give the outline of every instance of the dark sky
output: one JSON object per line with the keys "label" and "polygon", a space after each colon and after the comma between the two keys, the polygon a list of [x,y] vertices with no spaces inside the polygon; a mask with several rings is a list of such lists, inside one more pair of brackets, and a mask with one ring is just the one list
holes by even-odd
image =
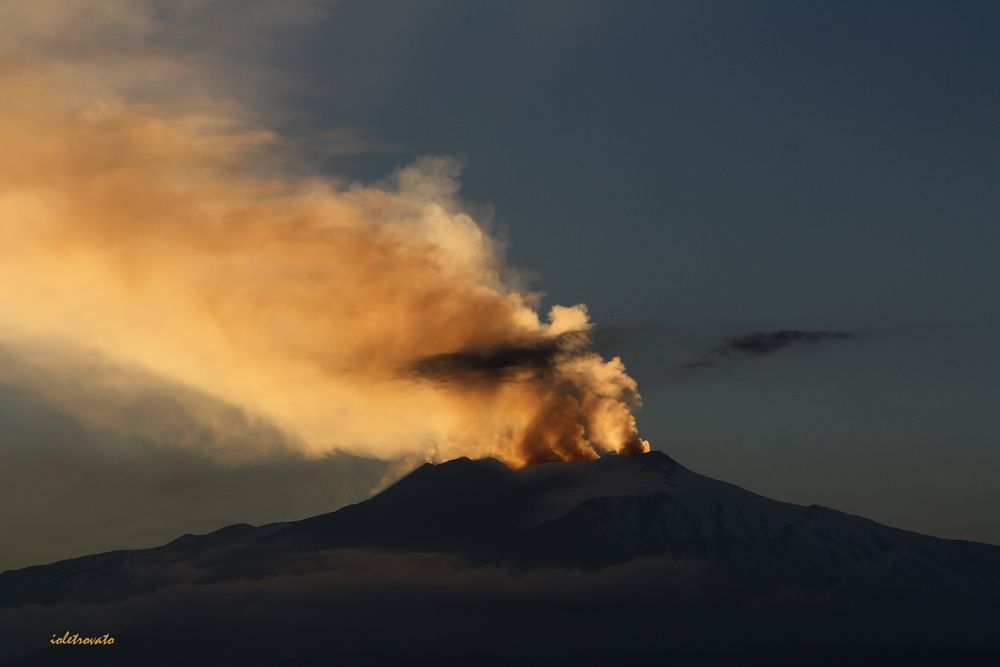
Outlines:
{"label": "dark sky", "polygon": [[[492,203],[511,237],[513,262],[541,273],[540,285],[556,301],[587,301],[602,321],[623,324],[676,323],[697,321],[851,327],[995,322],[996,232],[1000,86],[996,76],[1000,53],[996,32],[1000,10],[994,3],[608,3],[344,3],[296,52],[295,69],[312,73],[312,90],[299,107],[303,121],[355,126],[368,134],[407,146],[407,152],[461,154],[468,160],[464,192],[472,200]],[[331,165],[346,171],[382,174],[397,156]]]}
{"label": "dark sky", "polygon": [[[227,38],[227,19],[153,36],[169,48],[190,46],[264,69],[282,85],[265,94],[248,75],[237,94],[269,109],[281,133],[308,146],[322,132],[332,141],[320,164],[330,174],[372,182],[421,155],[458,155],[465,160],[462,195],[508,240],[508,257],[553,304],[588,304],[602,353],[621,356],[645,398],[638,425],[646,439],[692,469],[782,500],[827,505],[915,531],[1000,543],[1000,352],[1000,186],[1000,4],[993,2],[462,2],[341,0],[309,26],[275,30],[272,44]],[[385,474],[381,464],[345,456],[316,462],[219,463],[199,449],[134,448],[128,428],[110,438],[56,409],[8,349],[0,347],[0,404],[6,460],[1,508],[32,492],[45,498],[29,512],[0,511],[5,530],[24,535],[18,550],[0,552],[0,568],[118,546],[152,546],[187,530],[200,532],[229,523],[273,521],[318,513],[363,497]],[[130,400],[171,401],[174,416],[185,412],[175,389],[158,388]]]}
{"label": "dark sky", "polygon": [[[994,4],[848,3],[633,3],[600,5],[591,3],[344,3],[296,54],[296,71],[313,70],[313,90],[300,107],[304,121],[353,126],[419,153],[462,154],[469,160],[464,193],[473,200],[491,202],[511,234],[514,262],[539,271],[553,300],[589,302],[605,321],[770,321],[859,326],[995,319],[989,297],[994,281],[997,154],[998,150],[997,9]],[[398,157],[332,165],[344,169],[382,174]]]}

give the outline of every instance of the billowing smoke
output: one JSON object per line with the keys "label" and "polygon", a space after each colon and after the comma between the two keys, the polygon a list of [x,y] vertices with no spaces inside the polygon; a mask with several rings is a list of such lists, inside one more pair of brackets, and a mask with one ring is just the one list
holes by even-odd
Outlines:
{"label": "billowing smoke", "polygon": [[445,158],[423,158],[374,185],[342,183],[290,166],[282,142],[233,103],[206,104],[185,86],[156,88],[156,95],[132,96],[114,82],[114,68],[78,80],[102,83],[86,88],[67,86],[66,71],[23,48],[0,59],[0,238],[0,336],[9,340],[47,340],[94,351],[124,366],[136,366],[227,401],[280,426],[305,452],[319,454],[337,449],[379,456],[497,456],[512,464],[593,458],[604,452],[642,452],[649,446],[638,437],[633,412],[640,399],[619,358],[606,361],[589,348],[590,323],[585,306],[555,307],[541,318],[538,297],[511,281],[501,248],[458,199],[459,163]]}
{"label": "billowing smoke", "polygon": [[[410,367],[415,378],[436,382],[448,388],[490,398],[503,383],[514,383],[521,388],[528,388],[530,402],[537,406],[534,416],[517,438],[518,458],[526,463],[593,458],[597,452],[615,451],[632,455],[648,451],[648,444],[637,436],[636,425],[629,408],[638,402],[635,383],[627,376],[619,358],[606,363],[590,349],[591,341],[585,326],[560,333],[547,332],[541,335],[485,347],[476,347],[424,357],[413,363]],[[554,324],[566,311],[572,317],[587,317],[582,305],[572,309],[554,308],[550,318]]]}

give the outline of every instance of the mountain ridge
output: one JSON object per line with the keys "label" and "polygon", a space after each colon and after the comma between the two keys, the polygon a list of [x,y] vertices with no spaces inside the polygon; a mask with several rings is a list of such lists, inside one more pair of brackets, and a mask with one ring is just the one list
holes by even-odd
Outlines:
{"label": "mountain ridge", "polygon": [[347,550],[404,553],[444,553],[473,564],[515,568],[556,568],[599,569],[650,557],[699,565],[702,586],[755,595],[786,588],[840,596],[853,604],[862,599],[934,600],[1000,607],[1000,546],[925,536],[817,505],[798,505],[777,501],[691,471],[660,451],[637,456],[608,456],[584,463],[546,463],[515,470],[494,459],[461,458],[438,464],[424,464],[376,496],[331,512],[300,520],[262,525],[234,524],[203,535],[186,534],[153,549],[113,551],[0,573],[0,606],[67,601],[91,603],[113,601],[175,585],[262,578],[310,567],[311,555]]}

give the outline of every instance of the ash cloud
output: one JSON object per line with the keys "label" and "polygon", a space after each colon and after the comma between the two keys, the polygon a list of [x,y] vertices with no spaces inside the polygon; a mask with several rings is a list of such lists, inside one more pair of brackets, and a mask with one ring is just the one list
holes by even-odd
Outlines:
{"label": "ash cloud", "polygon": [[[228,85],[218,94],[217,82],[257,77],[233,62],[222,77],[219,62],[197,51],[177,55],[162,46],[187,34],[162,18],[174,14],[156,3],[110,5],[106,12],[89,13],[79,3],[51,1],[4,10],[1,35],[19,35],[0,46],[0,80],[5,92],[0,121],[0,341],[38,341],[88,350],[123,366],[139,368],[273,424],[303,453],[316,458],[337,450],[385,459],[421,455],[430,458],[495,456],[514,466],[540,461],[591,459],[608,452],[634,453],[649,449],[636,430],[637,386],[620,361],[568,344],[593,327],[583,303],[539,312],[540,297],[511,280],[502,244],[489,233],[489,222],[459,197],[461,164],[450,157],[423,157],[375,183],[354,183],[314,172]],[[310,19],[314,10],[306,7],[273,19],[282,25]],[[75,19],[90,21],[82,43],[73,42]],[[266,14],[248,19],[252,35],[272,22]],[[67,404],[86,402],[85,390],[61,396]],[[546,381],[509,382],[527,376]],[[45,22],[50,12],[63,20]]]}

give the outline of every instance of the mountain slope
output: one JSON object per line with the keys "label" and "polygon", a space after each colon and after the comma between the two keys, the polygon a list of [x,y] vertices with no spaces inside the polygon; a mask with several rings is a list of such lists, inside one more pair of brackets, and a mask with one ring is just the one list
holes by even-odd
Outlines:
{"label": "mountain slope", "polygon": [[377,496],[335,512],[293,522],[254,527],[242,523],[202,536],[185,535],[160,548],[99,554],[0,574],[0,606],[64,601],[99,602],[121,599],[173,585],[263,578],[282,573],[313,571],[326,566],[311,555],[342,549],[455,554],[468,562],[518,568],[543,567],[600,568],[644,558],[669,559],[696,565],[701,586],[729,595],[759,595],[784,589],[826,596],[832,593],[854,603],[889,600],[895,603],[925,602],[991,606],[1000,604],[1000,547],[919,535],[814,505],[807,507],[775,501],[690,471],[663,454],[656,452],[634,457],[607,457],[588,463],[539,465],[512,471],[497,461],[460,459],[437,465],[424,465]]}

